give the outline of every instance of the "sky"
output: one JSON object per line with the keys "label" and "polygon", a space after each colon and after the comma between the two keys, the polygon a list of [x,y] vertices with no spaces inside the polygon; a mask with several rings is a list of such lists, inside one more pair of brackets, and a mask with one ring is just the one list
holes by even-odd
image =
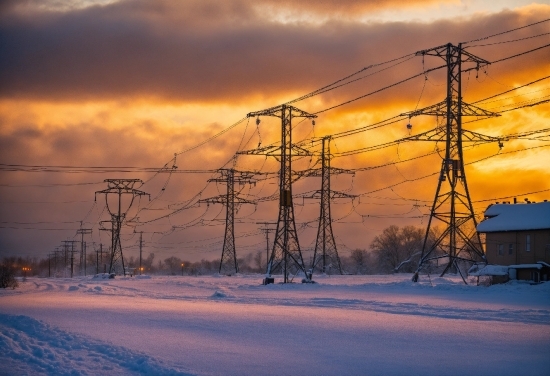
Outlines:
{"label": "sky", "polygon": [[[221,204],[199,204],[198,200],[225,194],[225,185],[216,181],[219,167],[261,172],[254,183],[235,186],[242,198],[260,203],[239,205],[234,222],[238,257],[265,249],[265,239],[256,222],[276,222],[278,208],[276,197],[278,163],[275,158],[234,153],[280,143],[280,119],[263,116],[259,125],[246,114],[283,104],[358,72],[336,89],[292,103],[297,108],[318,115],[314,124],[309,120],[295,121],[292,138],[319,151],[311,139],[357,129],[442,101],[446,94],[446,77],[440,57],[414,55],[418,51],[463,42],[467,52],[493,63],[462,74],[463,101],[502,115],[464,124],[464,128],[486,135],[500,136],[549,128],[550,104],[514,109],[549,98],[550,21],[550,5],[540,1],[355,1],[277,1],[273,0],[185,1],[3,1],[0,8],[0,246],[0,256],[45,257],[65,240],[81,239],[75,233],[80,226],[93,229],[86,239],[94,249],[110,243],[109,232],[99,230],[110,218],[105,203],[106,179],[142,179],[136,188],[151,195],[136,198],[127,214],[121,242],[126,255],[137,255],[139,235],[143,231],[144,253],[154,252],[158,260],[173,256],[188,260],[219,259],[223,243],[225,210]],[[332,166],[361,171],[333,176],[330,188],[360,197],[332,201],[333,230],[342,256],[357,248],[368,249],[372,239],[390,224],[425,226],[435,193],[443,143],[405,142],[375,151],[352,153],[358,149],[378,145],[430,130],[441,124],[441,119],[428,116],[402,117],[391,124],[331,140]],[[540,201],[550,198],[550,139],[507,140],[501,150],[496,142],[466,146],[464,154],[467,181],[476,214],[480,220],[487,205],[500,200]],[[307,254],[313,248],[319,213],[319,200],[305,197],[320,188],[320,178],[312,177],[299,180],[293,186],[296,219],[301,246]],[[294,159],[294,170],[318,168],[317,156]]]}

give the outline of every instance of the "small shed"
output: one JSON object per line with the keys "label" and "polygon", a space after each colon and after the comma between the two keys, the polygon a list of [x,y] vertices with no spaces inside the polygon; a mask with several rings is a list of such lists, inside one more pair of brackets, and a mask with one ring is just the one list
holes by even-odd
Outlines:
{"label": "small shed", "polygon": [[475,264],[468,270],[468,276],[476,278],[476,285],[490,285],[502,283],[506,283],[510,279],[508,266]]}
{"label": "small shed", "polygon": [[539,262],[534,264],[526,264],[512,265],[508,266],[509,269],[508,273],[511,279],[527,280],[531,280],[536,283],[543,281],[548,281],[550,278],[550,264],[543,262]]}

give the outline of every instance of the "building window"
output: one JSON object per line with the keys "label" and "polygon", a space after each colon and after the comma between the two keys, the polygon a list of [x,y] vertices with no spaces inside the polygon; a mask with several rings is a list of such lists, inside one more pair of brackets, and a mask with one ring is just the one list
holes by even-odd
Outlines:
{"label": "building window", "polygon": [[498,244],[498,255],[503,255],[503,244]]}
{"label": "building window", "polygon": [[514,246],[513,248],[513,243],[510,243],[509,246],[508,250],[508,254],[511,255],[513,254],[513,250]]}
{"label": "building window", "polygon": [[531,250],[531,239],[530,235],[526,235],[526,249],[525,247],[526,252],[530,252]]}

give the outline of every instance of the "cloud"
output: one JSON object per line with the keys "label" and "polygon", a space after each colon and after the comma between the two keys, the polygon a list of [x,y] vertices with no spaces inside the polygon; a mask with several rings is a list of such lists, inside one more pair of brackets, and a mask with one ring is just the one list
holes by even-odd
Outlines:
{"label": "cloud", "polygon": [[[0,63],[0,96],[49,100],[89,100],[145,97],[174,101],[241,103],[253,97],[278,98],[292,93],[309,91],[365,66],[445,43],[473,39],[541,19],[544,14],[550,15],[550,6],[535,7],[529,12],[506,11],[495,15],[482,15],[465,20],[424,23],[386,23],[376,24],[334,19],[320,24],[305,23],[283,24],[261,16],[243,2],[195,2],[185,3],[169,1],[155,2],[128,1],[65,12],[3,12],[0,29],[2,42],[0,52],[4,57]],[[520,69],[526,71],[543,62],[544,54],[536,60],[523,62]],[[371,80],[373,86],[393,76],[381,75]],[[540,40],[524,41],[523,46],[540,44]],[[328,8],[332,2],[318,3],[320,9]],[[300,7],[298,3],[286,2],[288,6]],[[528,31],[544,30],[544,25]],[[352,0],[351,7],[360,5]],[[420,69],[420,61],[416,59],[416,66]]]}
{"label": "cloud", "polygon": [[[161,167],[178,152],[203,142],[246,114],[304,94],[369,65],[447,43],[476,39],[550,17],[549,6],[534,6],[512,11],[432,22],[364,22],[350,12],[370,12],[383,2],[350,2],[333,11],[351,14],[330,17],[330,2],[283,2],[281,8],[307,13],[310,6],[315,21],[288,22],[263,11],[276,4],[272,1],[250,3],[242,1],[121,1],[99,6],[75,6],[68,8],[40,8],[37,2],[13,2],[0,9],[0,146],[2,163],[40,165],[121,166]],[[359,202],[333,205],[333,217],[347,220],[334,224],[336,235],[349,247],[367,248],[371,238],[389,224],[425,224],[402,213],[416,213],[415,203],[401,198],[432,202],[437,176],[389,187],[408,179],[415,179],[438,171],[442,162],[436,154],[395,166],[333,177],[332,188],[353,193],[373,192]],[[107,218],[101,206],[93,206],[94,192],[106,187],[102,179],[124,177],[150,179],[152,174],[134,173],[101,174],[1,173],[11,187],[2,187],[2,199],[13,204],[0,207],[2,221],[56,222],[85,220],[97,230],[97,222]],[[356,128],[445,99],[446,72],[442,69],[421,75],[407,83],[320,114],[315,126],[308,120],[297,125],[293,135],[295,141]],[[198,259],[218,257],[225,213],[220,205],[200,206],[142,226],[162,257],[194,250]],[[548,149],[540,149],[530,158],[515,158],[514,170],[500,170],[515,154],[498,156],[467,167],[468,182],[474,201],[549,187],[542,167],[527,168],[532,159],[547,160]],[[243,149],[280,142],[280,120],[263,118],[259,128],[250,120],[197,149],[177,156],[178,169],[215,169],[223,167],[239,146]],[[550,74],[546,49],[497,64],[463,75],[463,100],[472,102]],[[384,64],[353,77],[362,80],[295,104],[310,112],[331,107],[445,63],[440,57],[412,57],[390,69]],[[216,174],[174,174],[164,191],[167,175],[159,174],[142,188],[159,199],[139,214],[142,221],[163,216],[201,192],[202,199],[224,193],[224,185],[206,184]],[[474,46],[528,37],[548,31],[548,23],[467,45],[470,52],[493,62],[545,43],[544,37],[488,46]],[[493,135],[546,127],[548,106],[510,113],[496,119],[466,125],[470,129]],[[0,251],[47,253],[63,238],[75,235],[73,230],[63,232],[3,230]],[[411,158],[434,151],[432,144],[410,144],[333,160],[333,166],[344,168],[368,167]],[[406,137],[405,119],[391,126],[333,141],[333,154]],[[236,236],[255,231],[255,221],[273,221],[277,214],[276,201],[240,209]],[[305,249],[316,234],[317,200],[297,200],[297,222],[311,222],[299,233]],[[260,156],[240,156],[236,167],[240,169],[278,172],[277,161]],[[494,108],[542,95],[548,83],[524,89],[524,95],[501,102],[482,103],[481,107]],[[256,197],[277,196],[278,184],[274,178],[242,191]],[[238,238],[239,253],[263,248],[264,241],[259,231],[257,237]],[[490,156],[499,150],[494,144],[466,150],[467,162]],[[414,134],[433,128],[438,120],[432,117],[411,118]],[[295,184],[296,195],[319,188],[320,178],[310,178]],[[294,169],[305,169],[316,161],[305,157],[294,163]],[[125,245],[134,241],[131,227],[125,228]],[[201,225],[173,231],[172,227],[202,221]],[[506,143],[504,151],[531,145]],[[26,201],[48,202],[24,207]]]}

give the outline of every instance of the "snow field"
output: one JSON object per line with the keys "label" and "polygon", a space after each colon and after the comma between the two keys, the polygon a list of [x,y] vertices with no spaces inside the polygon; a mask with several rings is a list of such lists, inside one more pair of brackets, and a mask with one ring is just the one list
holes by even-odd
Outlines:
{"label": "snow field", "polygon": [[267,375],[318,374],[322,375],[363,374],[491,375],[548,374],[550,360],[550,282],[534,286],[518,282],[490,287],[466,286],[455,278],[423,278],[421,283],[411,284],[409,275],[377,276],[316,276],[317,284],[260,285],[261,276],[236,276],[119,278],[112,280],[87,278],[61,279],[28,279],[19,289],[0,291],[0,347],[10,349],[0,356],[0,374],[128,374]]}

